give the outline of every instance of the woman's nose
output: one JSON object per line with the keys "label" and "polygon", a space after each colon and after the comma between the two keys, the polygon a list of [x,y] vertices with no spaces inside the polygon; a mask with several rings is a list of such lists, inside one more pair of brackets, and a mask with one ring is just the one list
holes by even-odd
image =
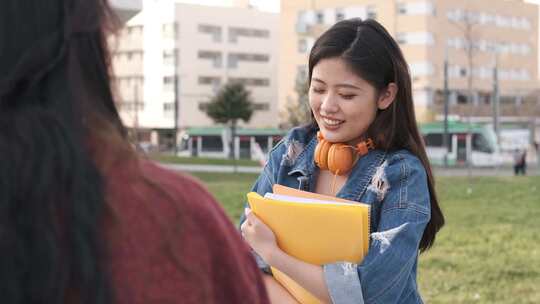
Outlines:
{"label": "woman's nose", "polygon": [[330,93],[325,95],[322,101],[321,108],[322,111],[326,113],[334,113],[338,111],[340,109],[339,108],[338,104],[334,95]]}

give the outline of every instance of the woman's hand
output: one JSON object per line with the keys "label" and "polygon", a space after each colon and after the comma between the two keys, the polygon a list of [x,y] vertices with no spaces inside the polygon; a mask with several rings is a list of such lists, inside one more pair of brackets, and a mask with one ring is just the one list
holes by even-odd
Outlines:
{"label": "woman's hand", "polygon": [[275,236],[271,229],[265,224],[247,207],[245,210],[246,219],[241,226],[242,235],[248,243],[267,263],[271,264],[270,262],[272,255],[280,248],[278,248]]}

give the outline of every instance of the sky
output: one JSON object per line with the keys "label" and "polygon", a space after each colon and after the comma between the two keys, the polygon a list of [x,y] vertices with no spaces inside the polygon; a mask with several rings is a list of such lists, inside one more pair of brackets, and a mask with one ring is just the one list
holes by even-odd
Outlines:
{"label": "sky", "polygon": [[[266,11],[275,12],[279,12],[280,2],[279,0],[250,0],[250,2],[253,6],[257,7],[262,10]],[[232,5],[233,0],[178,0],[178,2],[207,5],[228,6]]]}

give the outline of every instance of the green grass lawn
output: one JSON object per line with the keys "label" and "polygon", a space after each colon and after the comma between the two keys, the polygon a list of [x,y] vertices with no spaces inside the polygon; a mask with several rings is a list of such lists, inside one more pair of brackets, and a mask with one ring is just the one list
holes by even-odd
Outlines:
{"label": "green grass lawn", "polygon": [[[540,177],[491,177],[473,178],[472,183],[472,194],[467,194],[467,179],[462,177],[437,178],[437,186],[440,202],[446,217],[447,224],[439,234],[435,246],[420,257],[419,284],[421,292],[426,303],[540,303]],[[255,180],[256,175],[246,174],[225,174],[205,173],[195,175],[201,179],[221,203],[235,224],[243,209],[245,194]]]}

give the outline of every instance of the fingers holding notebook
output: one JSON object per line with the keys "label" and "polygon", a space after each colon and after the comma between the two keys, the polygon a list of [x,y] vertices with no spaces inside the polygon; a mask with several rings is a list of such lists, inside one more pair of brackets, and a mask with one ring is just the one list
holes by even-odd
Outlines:
{"label": "fingers holding notebook", "polygon": [[246,220],[241,226],[242,234],[248,243],[262,258],[266,260],[276,249],[278,249],[275,236],[272,230],[263,222],[248,208],[245,209]]}

